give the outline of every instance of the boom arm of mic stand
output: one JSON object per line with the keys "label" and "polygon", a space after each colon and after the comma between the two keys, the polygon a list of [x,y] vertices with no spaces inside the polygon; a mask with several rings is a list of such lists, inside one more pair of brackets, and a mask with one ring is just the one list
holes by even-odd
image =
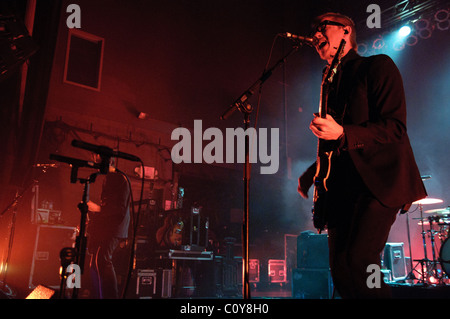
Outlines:
{"label": "boom arm of mic stand", "polygon": [[246,101],[254,94],[255,90],[259,87],[272,75],[274,70],[280,66],[285,63],[286,59],[292,54],[298,50],[298,47],[294,47],[290,52],[279,60],[273,67],[268,70],[264,71],[260,78],[247,90],[237,99],[233,102],[229,108],[224,112],[220,118],[222,120],[226,120],[238,109],[243,113],[251,113],[252,107]]}
{"label": "boom arm of mic stand", "polygon": [[101,158],[101,163],[96,163],[89,161],[78,159],[60,155],[54,154],[50,154],[49,159],[70,164],[72,169],[71,174],[71,183],[76,183],[78,179],[77,178],[78,168],[83,167],[98,169],[101,174],[107,174],[109,170],[110,157],[102,155]]}

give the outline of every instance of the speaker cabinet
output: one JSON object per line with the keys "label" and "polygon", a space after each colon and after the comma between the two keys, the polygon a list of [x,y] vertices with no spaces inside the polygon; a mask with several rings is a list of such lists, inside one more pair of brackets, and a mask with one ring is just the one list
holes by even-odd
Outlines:
{"label": "speaker cabinet", "polygon": [[76,231],[76,227],[43,225],[39,225],[37,228],[36,236],[29,279],[29,288],[33,289],[39,285],[42,285],[50,288],[57,289],[60,287],[61,280],[60,275],[60,268],[61,264],[60,259],[60,252],[63,247],[73,247],[75,243]]}
{"label": "speaker cabinet", "polygon": [[330,271],[327,269],[306,269],[298,268],[293,271],[292,297],[296,299],[332,299],[333,287]]}
{"label": "speaker cabinet", "polygon": [[329,256],[328,241],[327,234],[317,234],[311,231],[305,231],[300,234],[297,238],[297,268],[329,269]]}
{"label": "speaker cabinet", "polygon": [[292,277],[292,294],[293,298],[302,299],[328,299],[332,298],[333,286],[329,264],[329,254],[327,234],[317,234],[311,231],[304,231],[297,238],[297,268],[293,270]]}

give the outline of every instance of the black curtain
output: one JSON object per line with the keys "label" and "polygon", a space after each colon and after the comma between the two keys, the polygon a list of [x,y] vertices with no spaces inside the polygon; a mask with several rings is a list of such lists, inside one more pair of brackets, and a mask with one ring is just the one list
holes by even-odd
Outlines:
{"label": "black curtain", "polygon": [[[36,160],[41,138],[50,79],[61,11],[61,1],[55,1],[37,0],[34,18],[34,24],[32,36],[32,43],[38,47],[29,60],[25,91],[22,107],[20,110],[20,94],[21,72],[20,67],[16,67],[11,74],[0,82],[1,109],[0,130],[0,153],[0,176],[1,180],[0,193],[0,213],[4,211],[14,199],[16,192],[22,193],[30,186],[33,176],[33,166]],[[23,21],[25,13],[26,1],[15,2],[6,0],[1,8],[3,17],[14,15],[17,20]]]}

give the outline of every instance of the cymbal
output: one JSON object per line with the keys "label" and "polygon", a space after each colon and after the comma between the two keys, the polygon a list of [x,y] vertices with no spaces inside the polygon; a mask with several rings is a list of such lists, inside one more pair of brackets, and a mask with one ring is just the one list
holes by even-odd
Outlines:
{"label": "cymbal", "polygon": [[428,214],[447,215],[450,214],[450,207],[446,207],[448,208],[443,208],[428,210],[424,212]]}
{"label": "cymbal", "polygon": [[419,204],[423,205],[432,204],[442,203],[443,201],[444,200],[433,198],[423,198],[423,199],[413,202],[413,204]]}

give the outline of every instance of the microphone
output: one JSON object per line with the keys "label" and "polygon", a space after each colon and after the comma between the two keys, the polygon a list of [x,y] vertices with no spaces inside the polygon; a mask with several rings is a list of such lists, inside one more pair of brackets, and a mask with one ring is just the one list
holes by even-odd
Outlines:
{"label": "microphone", "polygon": [[279,34],[282,36],[282,37],[298,41],[302,43],[305,43],[311,46],[314,46],[316,42],[317,41],[313,38],[297,35],[287,32]]}
{"label": "microphone", "polygon": [[[91,161],[87,161],[79,159],[64,156],[55,154],[50,154],[49,158],[52,160],[56,160],[57,161],[66,163],[76,167],[83,167],[99,169],[100,165]],[[56,164],[51,164],[54,165]]]}
{"label": "microphone", "polygon": [[118,151],[115,151],[107,146],[97,145],[85,142],[78,140],[73,140],[71,144],[71,145],[75,147],[84,149],[107,157],[115,157],[124,159],[137,162],[141,162],[141,159],[137,156],[122,152]]}

